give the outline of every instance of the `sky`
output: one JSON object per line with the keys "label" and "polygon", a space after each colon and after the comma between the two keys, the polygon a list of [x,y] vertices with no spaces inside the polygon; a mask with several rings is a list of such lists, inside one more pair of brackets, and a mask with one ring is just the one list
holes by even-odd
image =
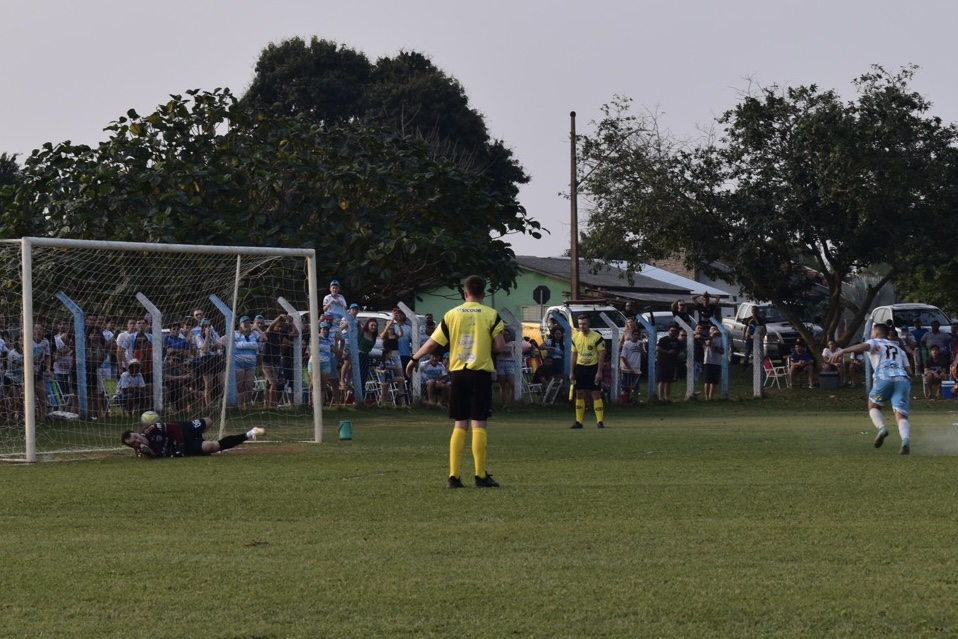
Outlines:
{"label": "sky", "polygon": [[[953,0],[840,0],[792,2],[773,0],[657,0],[592,0],[588,3],[524,0],[471,2],[428,0],[333,2],[326,0],[167,0],[163,2],[88,0],[0,0],[0,152],[21,154],[20,161],[41,144],[67,141],[95,145],[108,137],[102,129],[132,108],[148,114],[172,94],[226,87],[241,96],[251,82],[259,54],[268,45],[294,37],[330,39],[362,52],[372,60],[404,50],[421,52],[463,85],[473,107],[483,114],[492,137],[503,141],[532,178],[518,196],[530,215],[552,232],[540,240],[517,235],[509,238],[517,255],[559,256],[570,246],[570,112],[576,111],[576,132],[589,134],[603,107],[617,95],[632,98],[635,110],[658,112],[660,125],[679,137],[691,137],[737,104],[747,87],[815,85],[854,100],[853,80],[877,64],[891,71],[912,63],[921,67],[911,86],[933,102],[932,112],[947,122],[958,122],[957,39],[958,3]],[[589,210],[579,202],[579,226],[584,228]]]}

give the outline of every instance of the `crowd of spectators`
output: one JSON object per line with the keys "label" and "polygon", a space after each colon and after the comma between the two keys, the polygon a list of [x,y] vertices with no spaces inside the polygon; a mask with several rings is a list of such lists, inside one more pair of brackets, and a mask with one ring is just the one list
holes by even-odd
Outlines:
{"label": "crowd of spectators", "polygon": [[[318,322],[319,362],[324,388],[308,389],[311,366],[308,335],[299,335],[294,319],[282,312],[269,319],[263,314],[239,316],[236,326],[221,336],[202,308],[172,322],[163,333],[162,356],[164,406],[176,413],[191,413],[216,404],[224,389],[225,355],[232,351],[237,409],[247,411],[256,406],[268,409],[293,404],[294,360],[304,363],[305,400],[340,406],[356,400],[351,343],[356,350],[360,381],[367,403],[409,405],[412,394],[405,368],[412,353],[413,325],[398,306],[383,319],[359,317],[360,305],[347,303],[338,281],[332,280],[322,305],[323,312]],[[85,385],[89,416],[97,418],[113,407],[133,416],[152,408],[154,377],[153,333],[150,316],[121,318],[95,313],[85,317],[85,378],[77,379],[77,347],[71,320],[39,318],[26,347],[32,348],[40,420],[55,410],[75,410],[79,386]],[[638,404],[643,376],[647,377],[650,348],[656,352],[657,399],[670,401],[672,383],[685,377],[690,365],[696,385],[702,379],[704,399],[713,399],[725,353],[719,330],[709,321],[719,313],[715,299],[706,294],[672,304],[672,315],[693,328],[691,338],[677,321],[661,332],[653,346],[636,320],[635,304],[626,304],[626,324],[621,333],[618,362],[606,362],[602,382],[607,392],[613,365],[620,369],[619,404]],[[502,406],[511,405],[518,385],[548,387],[553,379],[565,388],[566,334],[558,323],[549,324],[541,344],[506,329],[506,351],[497,358],[495,381]],[[923,383],[925,397],[941,398],[942,384],[958,378],[958,323],[950,334],[934,322],[928,330],[918,324],[890,334],[906,351]],[[830,356],[838,347],[831,339],[822,353],[822,369],[801,342],[786,357],[788,384],[815,386],[816,372],[837,373],[840,385],[854,385],[865,373],[864,359],[858,353],[840,364],[832,364]],[[5,318],[0,314],[0,364],[3,414],[15,414],[23,409],[24,340],[19,331],[8,331]],[[421,395],[427,406],[447,404],[449,373],[442,352],[420,365]],[[418,323],[420,344],[437,328],[433,316],[425,315]],[[348,339],[349,317],[357,320],[354,339]],[[692,361],[687,361],[688,340],[693,339]],[[302,348],[301,359],[293,356],[297,343]]]}

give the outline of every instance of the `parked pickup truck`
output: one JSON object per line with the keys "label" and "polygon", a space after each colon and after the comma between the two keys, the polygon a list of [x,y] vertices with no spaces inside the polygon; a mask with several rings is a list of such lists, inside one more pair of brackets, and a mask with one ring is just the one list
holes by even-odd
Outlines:
{"label": "parked pickup truck", "polygon": [[[736,362],[743,358],[746,352],[745,343],[746,338],[745,329],[752,316],[752,309],[757,307],[760,317],[764,320],[766,329],[765,344],[765,354],[772,359],[780,359],[787,356],[796,342],[800,339],[798,331],[793,327],[784,314],[770,304],[764,303],[746,302],[739,305],[734,318],[726,318],[722,320],[723,325],[729,332],[732,344],[732,361]],[[821,334],[822,328],[808,323],[817,339]]]}

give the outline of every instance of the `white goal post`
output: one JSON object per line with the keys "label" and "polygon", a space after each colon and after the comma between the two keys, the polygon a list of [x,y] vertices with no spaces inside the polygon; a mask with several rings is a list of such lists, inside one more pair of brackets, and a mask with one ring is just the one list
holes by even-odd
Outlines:
{"label": "white goal post", "polygon": [[[320,314],[316,257],[313,249],[292,249],[75,240],[31,237],[0,241],[0,317],[0,337],[4,338],[0,414],[0,458],[35,462],[40,455],[117,448],[121,431],[137,428],[138,416],[132,408],[146,407],[174,420],[205,414],[217,420],[220,436],[263,424],[290,439],[322,442],[322,401],[311,402],[310,390],[321,388],[319,366],[300,368],[304,356],[319,362],[319,331],[288,329],[280,347],[295,354],[296,367],[283,356],[283,388],[265,387],[263,354],[256,355],[255,378],[233,350],[241,341],[240,318],[265,316],[252,331],[261,348],[266,341],[266,326],[292,306],[308,316],[311,325]],[[135,403],[120,402],[133,377],[120,374],[132,360],[129,372],[148,379]],[[147,326],[128,333],[129,339],[117,339],[126,330],[121,321]],[[214,355],[219,368],[203,364]],[[112,331],[105,326],[113,319],[117,324]],[[133,351],[133,339],[144,348]],[[170,395],[172,385],[182,393]],[[282,400],[263,400],[264,394]]]}

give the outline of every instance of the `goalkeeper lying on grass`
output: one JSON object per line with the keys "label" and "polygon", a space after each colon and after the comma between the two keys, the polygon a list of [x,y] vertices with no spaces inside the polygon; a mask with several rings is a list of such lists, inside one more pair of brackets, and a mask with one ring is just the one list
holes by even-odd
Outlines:
{"label": "goalkeeper lying on grass", "polygon": [[121,435],[122,443],[134,449],[137,457],[145,459],[166,457],[205,456],[230,449],[266,433],[263,428],[255,427],[244,434],[226,436],[219,440],[203,440],[203,433],[213,422],[207,417],[194,419],[190,421],[163,423],[158,421],[159,417],[154,411],[148,411],[141,416],[143,426],[139,433],[128,430]]}

